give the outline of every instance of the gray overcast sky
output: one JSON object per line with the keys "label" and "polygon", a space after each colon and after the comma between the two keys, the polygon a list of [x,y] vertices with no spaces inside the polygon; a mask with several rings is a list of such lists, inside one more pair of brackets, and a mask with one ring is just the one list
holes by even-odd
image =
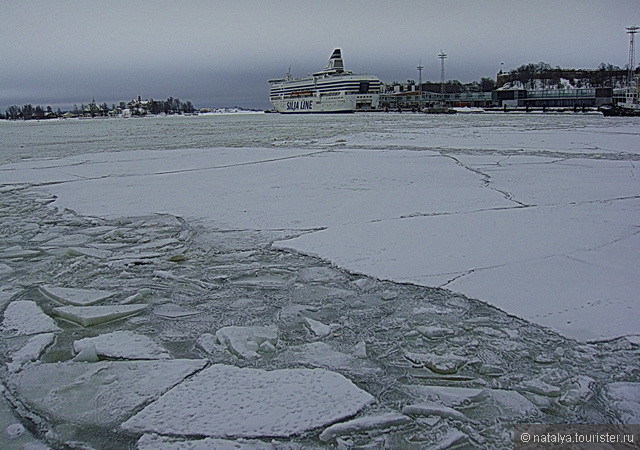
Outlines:
{"label": "gray overcast sky", "polygon": [[509,70],[526,63],[542,61],[565,68],[596,68],[602,61],[623,67],[629,62],[627,26],[640,25],[640,0],[426,0],[216,1],[111,0],[102,2],[73,0],[57,1],[2,0],[0,11],[0,110],[12,104],[35,104],[61,106],[92,101],[112,103],[136,97],[163,99],[169,96],[192,101],[196,107],[221,106],[269,107],[267,79],[283,75],[290,65],[293,75],[303,75],[324,68],[333,48],[342,48],[347,70],[378,75],[384,82],[418,79],[416,67],[422,58],[424,80],[439,80],[439,50],[447,51],[446,78],[468,82],[494,76],[499,69]]}

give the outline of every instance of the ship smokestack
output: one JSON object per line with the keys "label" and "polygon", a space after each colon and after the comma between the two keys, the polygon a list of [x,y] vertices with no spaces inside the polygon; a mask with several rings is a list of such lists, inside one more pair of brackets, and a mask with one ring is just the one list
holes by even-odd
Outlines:
{"label": "ship smokestack", "polygon": [[341,54],[341,49],[335,49],[330,57],[329,64],[327,68],[328,71],[334,71],[339,73],[344,71],[344,67],[343,60]]}

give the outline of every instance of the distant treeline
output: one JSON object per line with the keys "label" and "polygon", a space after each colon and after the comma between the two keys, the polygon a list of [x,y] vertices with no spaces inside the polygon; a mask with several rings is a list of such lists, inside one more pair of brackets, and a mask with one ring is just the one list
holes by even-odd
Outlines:
{"label": "distant treeline", "polygon": [[127,102],[121,101],[118,105],[112,104],[110,108],[106,103],[97,104],[95,100],[86,105],[82,103],[79,108],[76,103],[71,111],[62,111],[58,108],[55,112],[51,106],[43,107],[39,105],[35,106],[29,104],[22,106],[13,105],[6,109],[4,114],[0,113],[0,119],[13,120],[38,120],[60,118],[85,117],[143,116],[148,114],[152,115],[163,114],[169,115],[176,114],[192,114],[197,111],[190,101],[182,102],[177,98],[170,97],[165,100],[142,100],[139,96],[138,99]]}
{"label": "distant treeline", "polygon": [[[612,64],[601,63],[597,69],[565,69],[558,67],[552,67],[549,63],[541,62],[526,64],[508,72],[498,74],[496,87],[501,87],[508,83],[518,83],[524,88],[536,88],[551,89],[562,86],[562,80],[567,80],[577,88],[586,88],[609,87],[615,88],[624,87],[628,76],[628,71]],[[635,73],[639,73],[637,67]]]}
{"label": "distant treeline", "polygon": [[[463,83],[457,80],[446,80],[444,89],[446,93],[477,92],[490,92],[496,88],[496,81],[491,78],[484,77],[479,81],[475,81],[468,83]],[[422,90],[426,92],[441,92],[441,82],[425,81],[422,84]],[[407,80],[407,84],[416,86],[419,84],[414,80]],[[388,84],[390,86],[398,85],[401,83],[396,82]]]}

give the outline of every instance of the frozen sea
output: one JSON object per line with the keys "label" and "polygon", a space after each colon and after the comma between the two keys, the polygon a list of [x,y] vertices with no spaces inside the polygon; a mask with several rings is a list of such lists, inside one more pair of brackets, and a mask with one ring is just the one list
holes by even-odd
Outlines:
{"label": "frozen sea", "polygon": [[638,423],[640,419],[640,207],[640,120],[584,114],[461,114],[454,116],[365,113],[352,115],[288,116],[261,114],[0,123],[0,307],[2,311],[0,433],[2,448],[90,447],[95,448],[309,448],[329,446],[381,448],[509,447],[515,423]]}

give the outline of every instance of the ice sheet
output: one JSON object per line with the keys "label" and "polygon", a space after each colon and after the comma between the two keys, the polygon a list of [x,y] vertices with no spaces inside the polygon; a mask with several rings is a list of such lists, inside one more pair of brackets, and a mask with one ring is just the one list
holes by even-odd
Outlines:
{"label": "ice sheet", "polygon": [[[590,117],[523,117],[478,115],[447,119],[408,115],[399,119],[365,118],[359,126],[345,127],[343,132],[299,147],[194,149],[109,152],[44,161],[31,160],[4,166],[3,183],[49,183],[46,188],[57,195],[56,205],[86,214],[115,217],[167,211],[183,217],[200,219],[217,229],[322,231],[280,245],[323,257],[348,269],[378,277],[432,286],[442,286],[494,304],[510,312],[578,339],[605,339],[633,332],[630,322],[638,319],[637,307],[630,311],[628,294],[639,287],[621,268],[638,267],[638,242],[633,237],[637,223],[639,193],[635,165],[637,158],[637,123]],[[590,305],[605,302],[614,325],[596,319],[601,311]],[[606,250],[617,241],[631,250],[618,254]],[[563,291],[550,306],[551,285]],[[578,282],[589,279],[594,289],[582,289]],[[556,276],[551,284],[545,278],[552,269]],[[9,251],[27,257],[22,248]],[[606,252],[607,264],[603,268],[601,258]]]}
{"label": "ice sheet", "polygon": [[65,421],[77,424],[88,424],[104,426],[115,426],[128,417],[137,409],[158,397],[188,376],[203,368],[207,362],[202,360],[168,360],[164,361],[129,361],[125,362],[107,361],[92,363],[64,362],[29,366],[9,377],[9,387],[33,410],[48,415],[58,421]]}
{"label": "ice sheet", "polygon": [[324,426],[353,415],[374,400],[372,396],[354,385],[351,381],[339,374],[321,369],[287,369],[270,371],[221,365],[214,365],[179,385],[124,423],[121,428],[134,432],[151,432],[187,436],[228,437],[286,437]]}

